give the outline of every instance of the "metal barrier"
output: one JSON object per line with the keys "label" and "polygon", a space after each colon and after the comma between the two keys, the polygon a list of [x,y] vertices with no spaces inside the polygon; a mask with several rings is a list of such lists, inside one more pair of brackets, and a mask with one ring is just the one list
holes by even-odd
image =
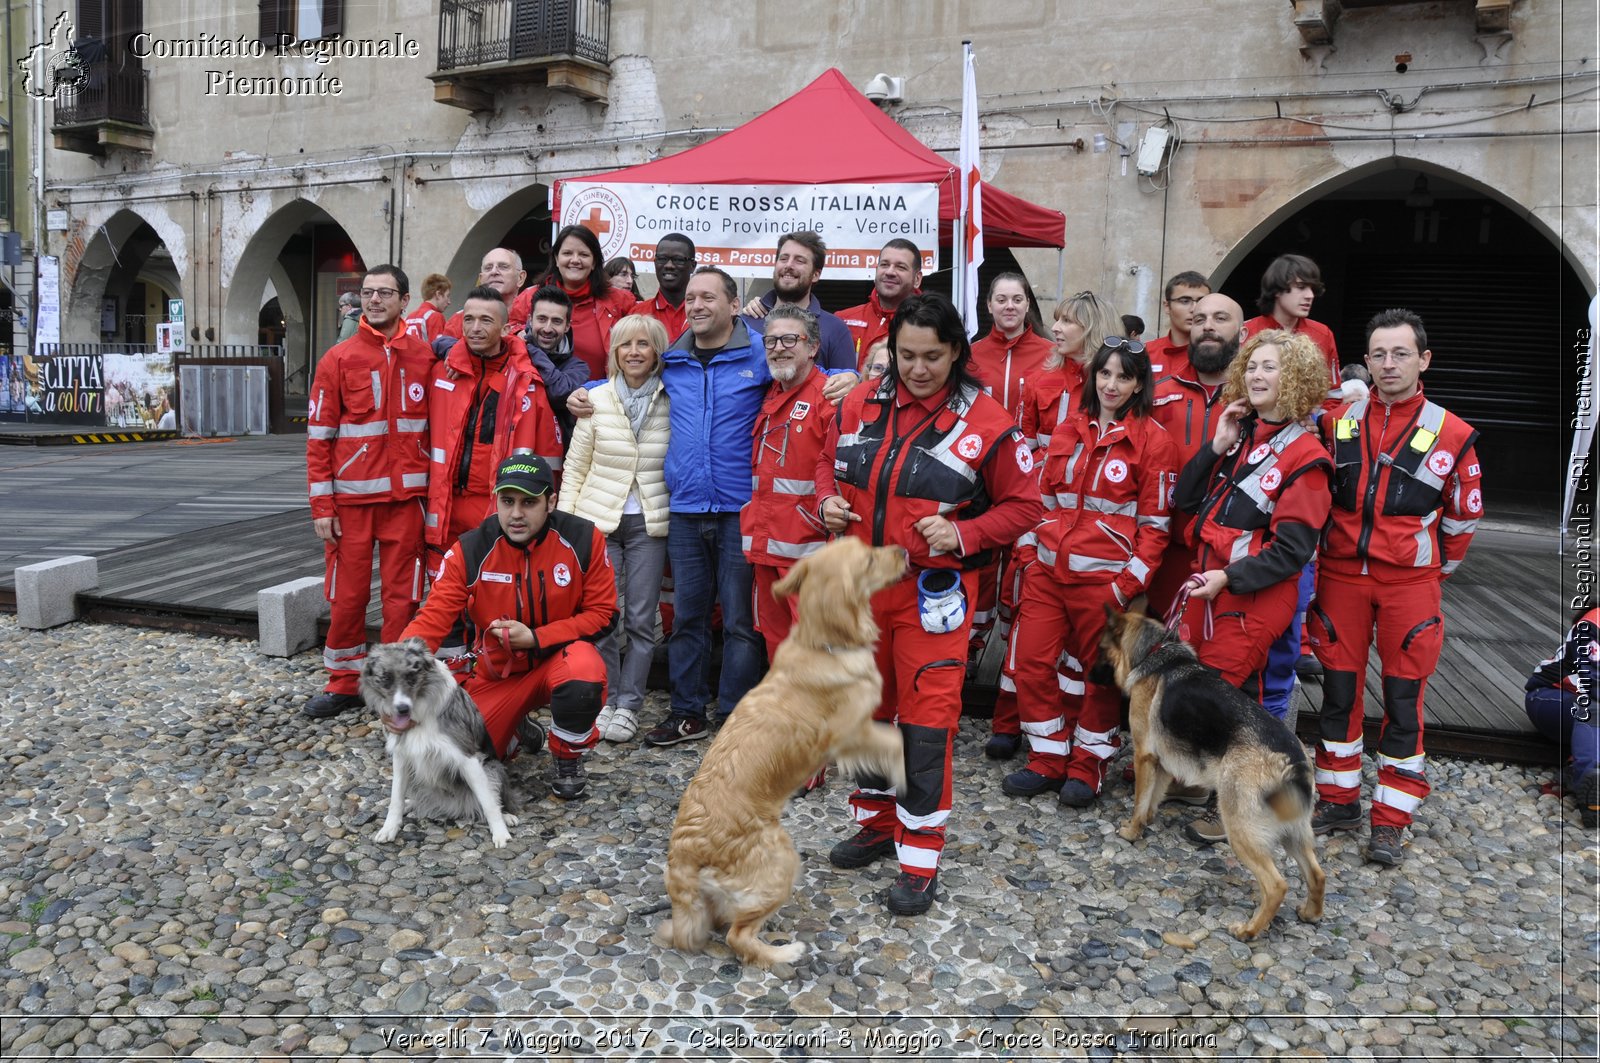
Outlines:
{"label": "metal barrier", "polygon": [[180,365],[179,369],[180,427],[185,435],[212,436],[228,436],[269,433],[270,428],[268,401],[268,368],[257,365]]}

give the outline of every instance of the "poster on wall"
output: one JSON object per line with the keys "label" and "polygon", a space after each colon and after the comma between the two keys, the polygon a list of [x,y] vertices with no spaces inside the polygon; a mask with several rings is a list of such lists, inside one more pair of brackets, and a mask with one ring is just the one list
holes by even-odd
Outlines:
{"label": "poster on wall", "polygon": [[36,344],[60,344],[60,261],[56,256],[41,256],[37,259],[38,277],[36,330]]}
{"label": "poster on wall", "polygon": [[671,232],[686,233],[695,242],[698,265],[716,265],[735,277],[771,278],[778,236],[789,231],[809,229],[819,233],[828,249],[824,278],[831,280],[873,280],[879,249],[896,237],[908,239],[923,249],[923,273],[936,271],[939,196],[937,184],[735,185],[675,185],[570,181],[563,185],[560,225],[583,225],[596,233],[605,260],[622,254],[632,258],[642,271],[652,272],[656,241]]}
{"label": "poster on wall", "polygon": [[115,428],[154,429],[172,408],[171,398],[175,385],[175,373],[172,356],[168,354],[138,354],[108,353],[102,355],[105,425]]}
{"label": "poster on wall", "polygon": [[[12,382],[13,378],[12,357],[8,354],[0,354],[0,413],[21,412],[20,402],[13,399],[13,389]],[[22,396],[20,387],[17,391],[17,400],[21,400]],[[21,377],[20,366],[16,375],[19,382]]]}
{"label": "poster on wall", "polygon": [[48,356],[37,360],[39,375],[37,400],[43,420],[60,423],[95,425],[105,425],[102,363],[100,355]]}

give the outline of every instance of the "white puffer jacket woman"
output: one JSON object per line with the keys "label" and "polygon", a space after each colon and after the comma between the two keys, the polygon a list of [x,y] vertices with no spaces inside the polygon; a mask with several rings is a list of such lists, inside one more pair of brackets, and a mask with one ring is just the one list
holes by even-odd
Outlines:
{"label": "white puffer jacket woman", "polygon": [[611,331],[608,380],[590,392],[594,414],[578,421],[567,453],[557,509],[588,519],[605,535],[620,602],[621,631],[605,636],[599,647],[607,666],[609,697],[596,723],[603,738],[617,743],[634,739],[655,643],[656,617],[665,562],[670,499],[663,470],[670,439],[669,399],[661,383],[661,354],[670,342],[662,325],[649,316],[631,315],[618,322]]}

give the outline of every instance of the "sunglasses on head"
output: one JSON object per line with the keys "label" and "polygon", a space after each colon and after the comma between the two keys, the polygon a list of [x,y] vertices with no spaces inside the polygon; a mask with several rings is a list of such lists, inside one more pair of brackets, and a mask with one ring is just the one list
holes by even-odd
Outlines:
{"label": "sunglasses on head", "polygon": [[1141,355],[1145,353],[1145,347],[1143,343],[1137,340],[1114,336],[1103,338],[1101,346],[1112,350],[1126,349],[1130,354]]}

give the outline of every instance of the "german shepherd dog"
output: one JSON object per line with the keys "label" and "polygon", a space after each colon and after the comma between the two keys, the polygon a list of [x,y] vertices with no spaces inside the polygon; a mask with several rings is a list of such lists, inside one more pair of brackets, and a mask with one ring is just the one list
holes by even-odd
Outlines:
{"label": "german shepherd dog", "polygon": [[1125,840],[1137,841],[1153,818],[1174,776],[1215,789],[1222,822],[1235,855],[1257,879],[1259,903],[1249,920],[1228,926],[1238,940],[1251,940],[1267,928],[1285,897],[1288,885],[1274,863],[1274,849],[1280,842],[1299,866],[1309,894],[1296,913],[1307,923],[1321,919],[1326,878],[1314,852],[1312,827],[1313,773],[1301,744],[1286,725],[1198,661],[1194,649],[1141,612],[1118,613],[1107,606],[1108,621],[1100,643],[1100,664],[1111,669],[1116,683],[1130,698],[1130,723],[1134,745],[1135,796],[1132,816],[1118,831]]}
{"label": "german shepherd dog", "polygon": [[689,953],[703,950],[713,929],[727,928],[727,943],[742,962],[762,967],[798,961],[807,948],[800,941],[774,947],[758,937],[766,921],[786,901],[796,882],[801,860],[779,819],[790,796],[820,765],[833,761],[847,771],[871,772],[904,786],[902,739],[898,728],[871,719],[881,700],[882,679],[875,663],[876,628],[870,603],[874,593],[897,582],[905,572],[908,558],[900,547],[873,548],[857,538],[845,538],[800,561],[773,589],[779,598],[798,593],[798,620],[774,655],[769,672],[740,702],[716,737],[681,800],[670,841],[665,882],[673,914],[659,926],[655,941]]}
{"label": "german shepherd dog", "polygon": [[412,638],[403,642],[377,646],[367,655],[360,675],[360,691],[367,705],[378,708],[393,772],[390,803],[385,820],[374,839],[388,843],[398,835],[407,806],[418,819],[481,819],[488,823],[494,848],[503,848],[509,840],[508,826],[517,824],[517,817],[507,814],[506,795],[507,772],[497,757],[478,709],[445,665],[431,654],[422,639]]}

